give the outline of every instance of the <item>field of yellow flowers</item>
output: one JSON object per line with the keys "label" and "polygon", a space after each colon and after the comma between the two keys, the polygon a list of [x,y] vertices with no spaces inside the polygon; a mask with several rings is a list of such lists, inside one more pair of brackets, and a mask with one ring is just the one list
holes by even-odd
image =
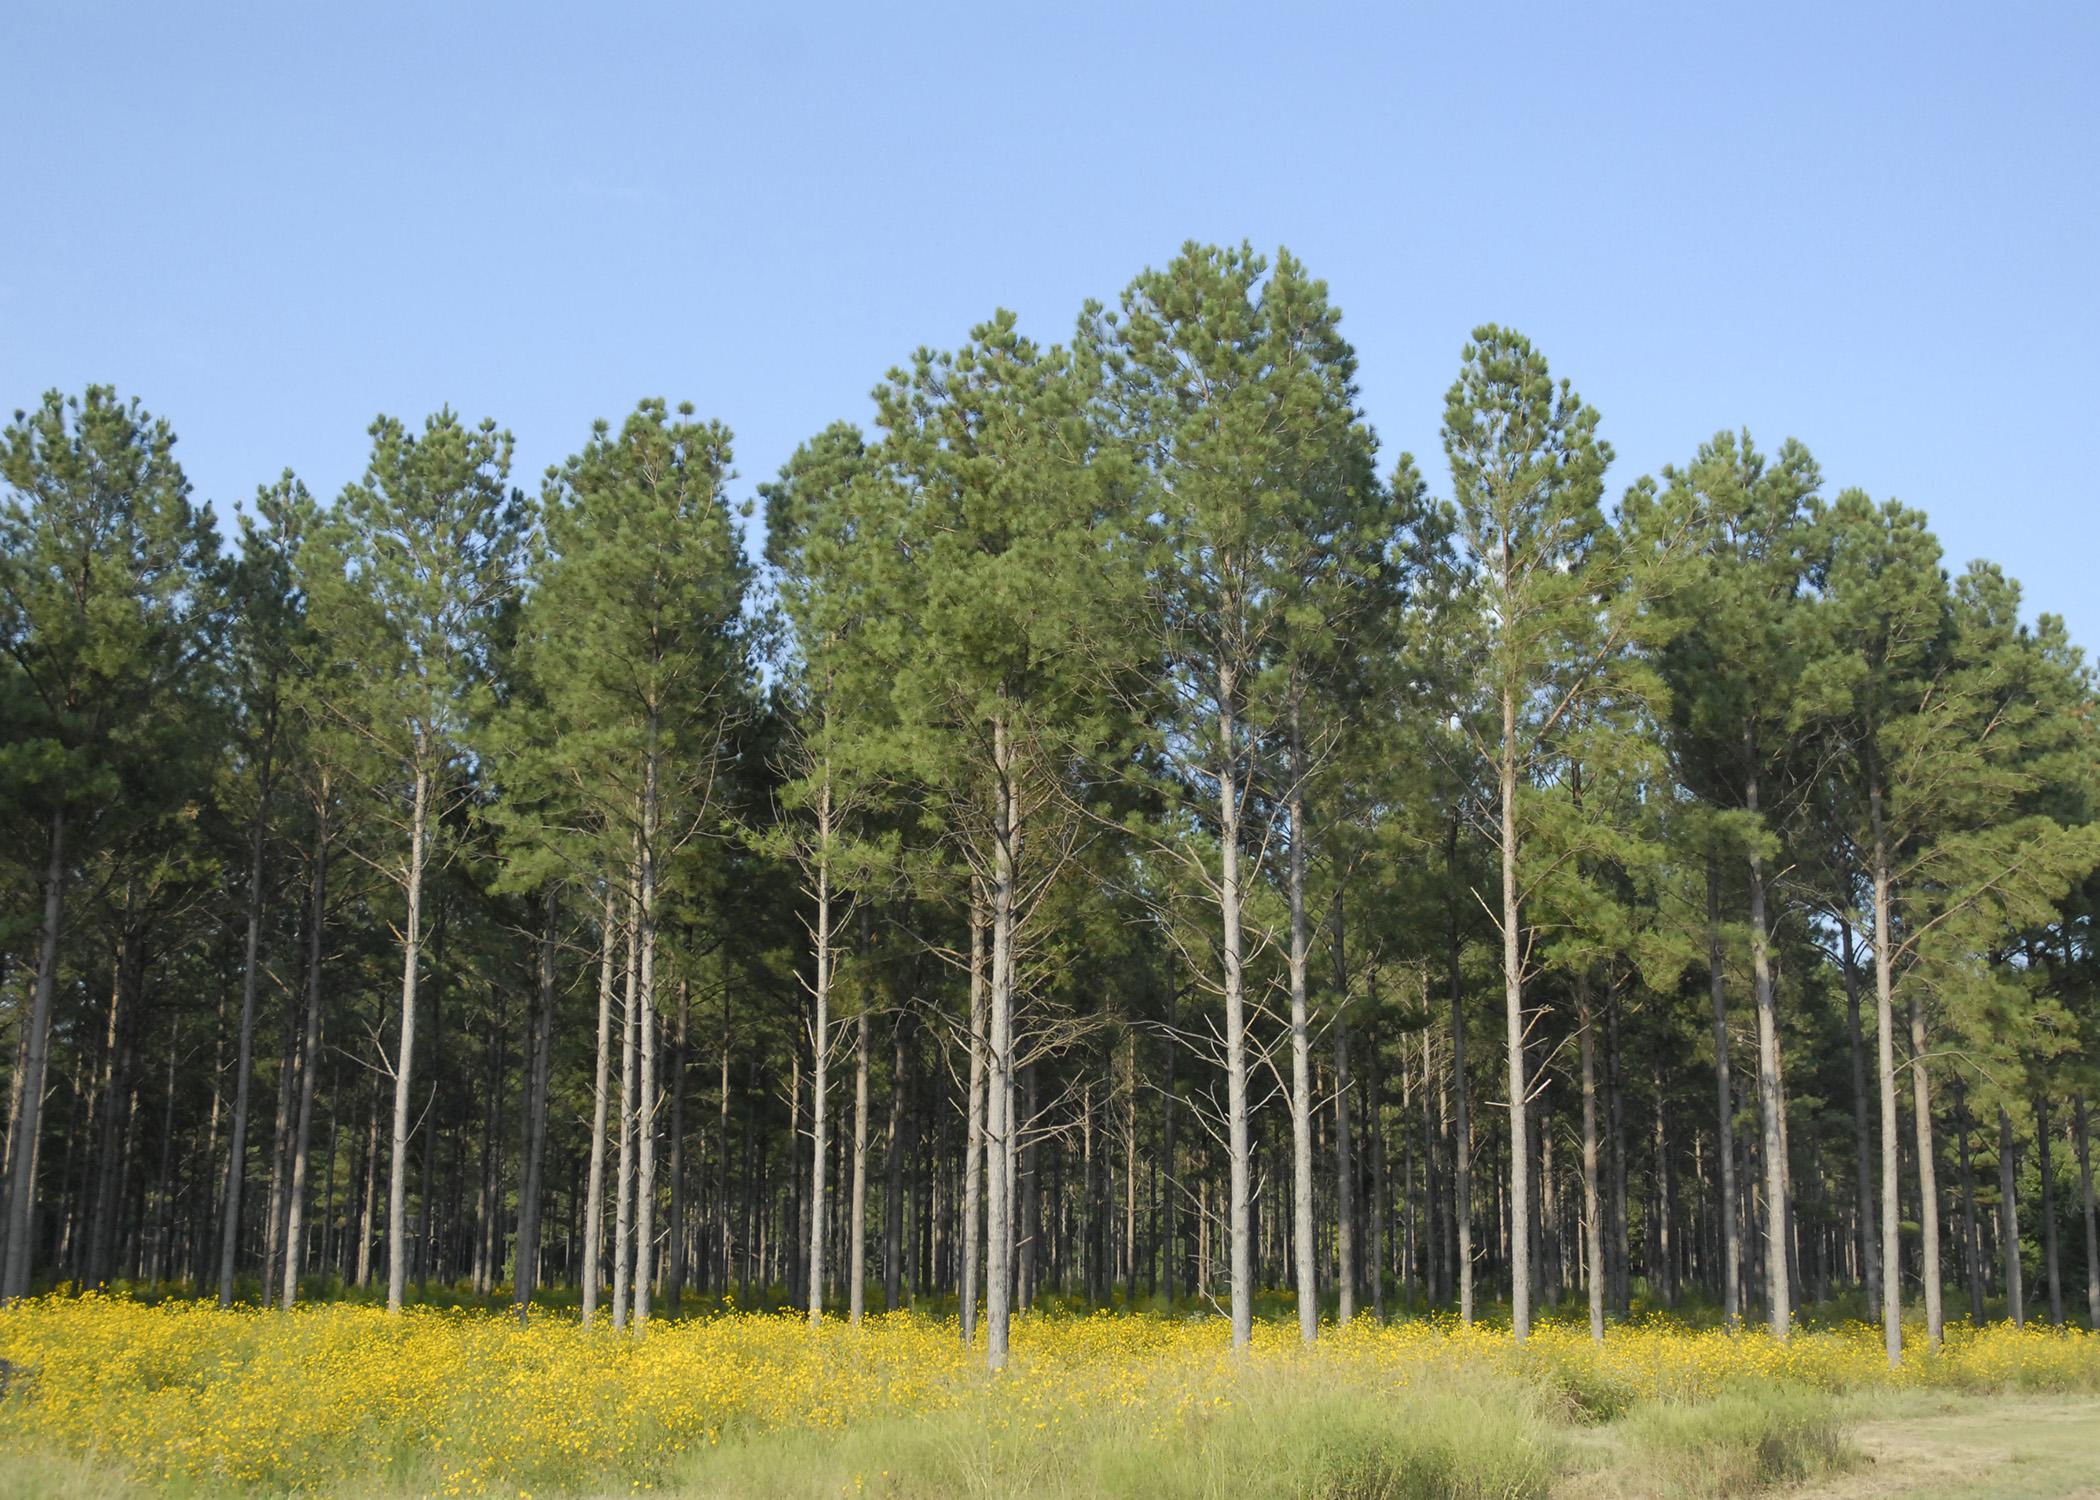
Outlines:
{"label": "field of yellow flowers", "polygon": [[526,1327],[494,1314],[318,1305],[288,1314],[92,1296],[33,1299],[0,1310],[0,1356],[13,1370],[0,1406],[0,1459],[66,1454],[150,1485],[195,1493],[308,1491],[528,1495],[698,1486],[702,1493],[765,1488],[747,1460],[757,1442],[823,1443],[860,1430],[884,1432],[844,1487],[910,1493],[881,1455],[911,1445],[905,1427],[971,1445],[947,1467],[964,1476],[1009,1473],[1022,1458],[1110,1438],[1141,1472],[1147,1452],[1231,1434],[1236,1423],[1291,1421],[1281,1404],[1318,1394],[1351,1400],[1368,1421],[1422,1402],[1458,1434],[1499,1422],[1513,1476],[1482,1493],[1541,1493],[1556,1432],[1658,1402],[1700,1403],[1746,1387],[1841,1392],[1900,1387],[2035,1391],[2100,1391],[2100,1334],[2032,1328],[1955,1329],[1937,1354],[1915,1339],[1900,1371],[1888,1370],[1877,1330],[1860,1324],[1798,1334],[1788,1343],[1650,1320],[1614,1328],[1600,1347],[1581,1325],[1546,1324],[1521,1346],[1506,1331],[1428,1320],[1329,1327],[1315,1349],[1300,1349],[1293,1326],[1258,1324],[1253,1356],[1234,1360],[1223,1320],[1106,1315],[1020,1319],[1010,1371],[990,1378],[949,1321],[898,1314],[811,1329],[799,1316],[728,1313],[653,1324],[641,1341],[549,1315]]}

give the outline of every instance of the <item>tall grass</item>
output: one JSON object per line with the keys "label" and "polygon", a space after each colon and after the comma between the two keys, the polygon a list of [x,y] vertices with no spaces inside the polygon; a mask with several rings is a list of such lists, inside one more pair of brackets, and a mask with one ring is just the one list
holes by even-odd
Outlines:
{"label": "tall grass", "polygon": [[1218,1382],[1212,1405],[1164,1431],[1143,1414],[1103,1407],[1019,1428],[1006,1421],[996,1386],[938,1415],[867,1422],[841,1431],[752,1434],[709,1451],[678,1476],[685,1490],[697,1496],[800,1500],[849,1495],[937,1500],[1008,1496],[1063,1500],[1100,1496],[1174,1500],[1515,1500],[1547,1495],[1567,1460],[1566,1434],[1539,1388],[1505,1376],[1460,1373],[1440,1388],[1381,1393],[1352,1383],[1325,1386],[1277,1369],[1252,1369]]}
{"label": "tall grass", "polygon": [[1856,1456],[1845,1440],[1847,1423],[1837,1400],[1827,1393],[1789,1386],[1759,1387],[1739,1384],[1701,1402],[1647,1401],[1632,1408],[1617,1426],[1619,1457],[1612,1470],[1610,1494],[1633,1497],[1684,1497],[1688,1500],[1723,1500],[1817,1477],[1850,1467]]}

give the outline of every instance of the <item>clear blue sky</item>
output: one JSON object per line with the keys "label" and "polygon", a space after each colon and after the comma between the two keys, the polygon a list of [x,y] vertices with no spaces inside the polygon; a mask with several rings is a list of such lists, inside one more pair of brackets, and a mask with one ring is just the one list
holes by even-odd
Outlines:
{"label": "clear blue sky", "polygon": [[374,413],[493,415],[516,432],[522,484],[646,393],[690,400],[737,431],[741,495],[830,419],[867,419],[870,386],[919,344],[947,345],[1002,303],[1045,340],[1190,238],[1287,245],[1330,283],[1361,356],[1363,400],[1390,454],[1414,448],[1442,486],[1436,420],[1468,328],[1490,319],[1526,330],[1602,412],[1620,487],[1729,425],[1809,443],[1830,480],[1925,507],[1955,564],[1989,554],[2098,646],[2095,357],[2100,325],[2100,6],[2064,4],[886,6],[14,5],[0,37],[8,218],[0,239],[0,409],[93,381],[114,383],[174,422],[198,493],[226,503],[291,465],[325,496],[359,473]]}

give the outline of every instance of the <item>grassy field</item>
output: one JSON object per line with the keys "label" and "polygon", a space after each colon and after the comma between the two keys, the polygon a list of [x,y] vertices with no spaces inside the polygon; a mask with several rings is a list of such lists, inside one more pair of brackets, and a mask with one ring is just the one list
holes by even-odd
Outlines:
{"label": "grassy field", "polygon": [[0,1409],[0,1492],[76,1499],[135,1494],[484,1494],[517,1497],[651,1492],[698,1496],[956,1496],[1330,1497],[1733,1496],[1785,1485],[1819,1495],[2071,1495],[2100,1475],[2100,1335],[2033,1329],[1955,1330],[1945,1350],[1887,1369],[1877,1331],[1859,1324],[1805,1331],[1786,1344],[1651,1320],[1615,1329],[1600,1349],[1580,1325],[1547,1324],[1521,1347],[1505,1331],[1426,1320],[1329,1328],[1316,1350],[1300,1350],[1292,1327],[1258,1324],[1256,1350],[1235,1360],[1222,1321],[1113,1316],[1028,1318],[1017,1322],[1012,1370],[988,1378],[949,1322],[899,1315],[812,1330],[791,1315],[726,1315],[657,1323],[641,1343],[551,1317],[528,1328],[478,1312],[316,1306],[287,1315],[90,1297],[31,1301],[0,1311],[0,1355],[14,1370]]}

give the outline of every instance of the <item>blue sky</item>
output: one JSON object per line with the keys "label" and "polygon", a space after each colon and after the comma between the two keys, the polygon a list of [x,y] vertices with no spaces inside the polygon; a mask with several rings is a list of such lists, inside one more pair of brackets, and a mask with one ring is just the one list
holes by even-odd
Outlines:
{"label": "blue sky", "polygon": [[444,403],[514,430],[524,485],[644,394],[687,400],[736,429],[742,495],[828,420],[869,416],[868,388],[918,345],[949,345],[1001,304],[1047,341],[1189,238],[1288,246],[1329,282],[1361,357],[1363,401],[1390,455],[1413,448],[1442,488],[1436,421],[1468,328],[1492,319],[1527,331],[1602,412],[1618,488],[1728,426],[1809,443],[1834,489],[1855,484],[1927,509],[1954,565],[1988,554],[2098,646],[2095,351],[2100,344],[2100,6],[2063,5],[708,6],[14,6],[0,44],[9,223],[0,237],[0,409],[29,404],[43,389],[109,381],[172,420],[198,493],[226,503],[291,465],[322,495],[358,474],[375,412],[416,417]]}

